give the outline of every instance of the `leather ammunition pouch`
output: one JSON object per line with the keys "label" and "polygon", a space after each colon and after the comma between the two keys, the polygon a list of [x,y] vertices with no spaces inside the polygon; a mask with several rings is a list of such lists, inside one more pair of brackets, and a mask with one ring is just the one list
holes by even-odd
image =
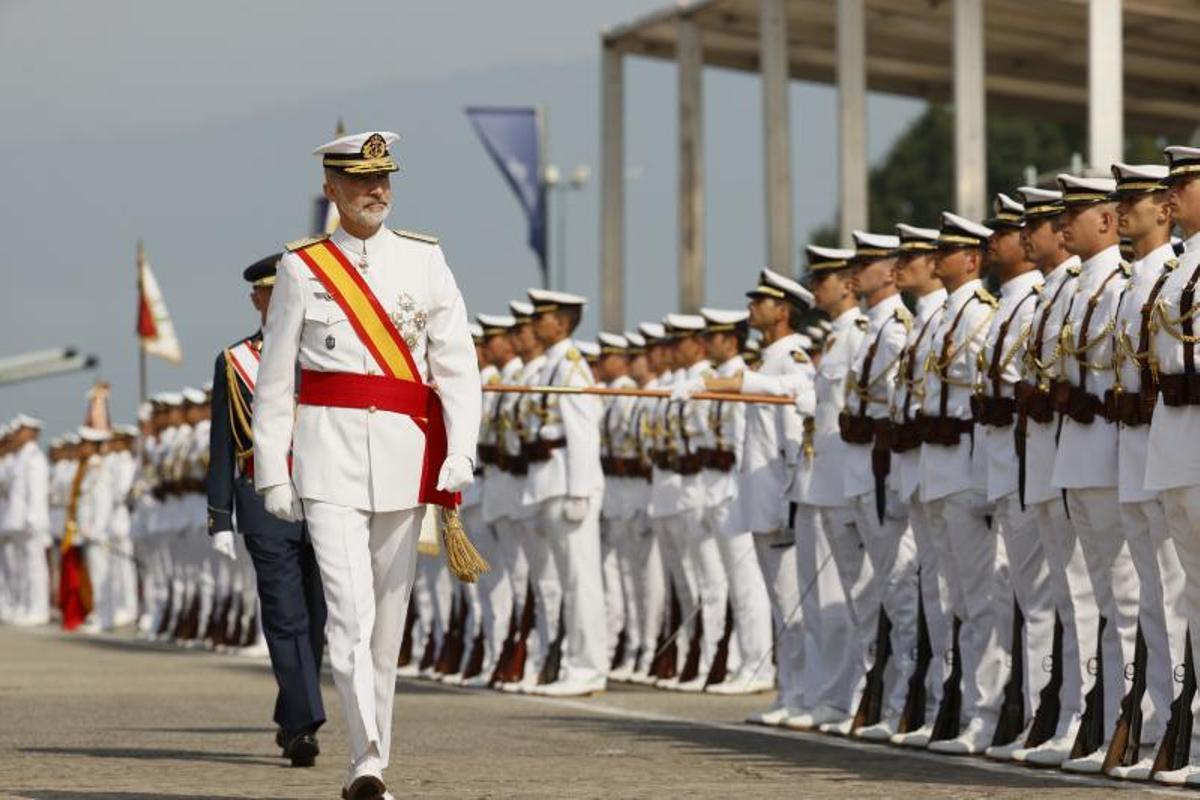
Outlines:
{"label": "leather ammunition pouch", "polygon": [[957,446],[962,436],[973,432],[974,424],[973,420],[947,416],[922,416],[920,420],[921,438],[924,443],[945,446]]}
{"label": "leather ammunition pouch", "polygon": [[565,438],[551,440],[538,440],[522,443],[522,455],[528,464],[543,463],[550,460],[553,451],[566,446]]}

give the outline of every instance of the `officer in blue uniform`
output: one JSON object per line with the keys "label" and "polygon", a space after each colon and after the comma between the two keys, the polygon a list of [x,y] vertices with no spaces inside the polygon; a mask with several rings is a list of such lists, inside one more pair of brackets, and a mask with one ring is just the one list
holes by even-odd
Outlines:
{"label": "officer in blue uniform", "polygon": [[[210,457],[207,479],[209,532],[215,550],[230,559],[237,559],[233,531],[239,531],[255,568],[262,624],[278,689],[274,718],[278,726],[276,742],[294,766],[312,766],[319,751],[316,732],[326,719],[319,685],[325,638],[326,606],[314,552],[304,524],[287,522],[266,513],[263,498],[254,491],[251,410],[262,336],[261,329],[221,352],[216,359],[213,382]],[[252,286],[251,301],[263,320],[266,316],[280,252],[253,263],[242,275]]]}

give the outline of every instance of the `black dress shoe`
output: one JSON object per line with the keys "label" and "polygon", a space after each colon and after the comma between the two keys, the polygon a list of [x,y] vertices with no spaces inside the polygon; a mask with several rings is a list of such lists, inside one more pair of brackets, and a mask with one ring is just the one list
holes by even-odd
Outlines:
{"label": "black dress shoe", "polygon": [[275,740],[276,746],[282,750],[285,750],[287,745],[287,737],[284,729],[280,727],[276,729],[275,736]]}
{"label": "black dress shoe", "polygon": [[349,787],[342,788],[342,800],[382,800],[387,788],[379,777],[368,775],[364,775],[354,780]]}
{"label": "black dress shoe", "polygon": [[284,749],[284,756],[290,759],[293,767],[310,767],[314,765],[316,757],[320,752],[316,735],[310,732],[304,732],[297,735],[288,741]]}

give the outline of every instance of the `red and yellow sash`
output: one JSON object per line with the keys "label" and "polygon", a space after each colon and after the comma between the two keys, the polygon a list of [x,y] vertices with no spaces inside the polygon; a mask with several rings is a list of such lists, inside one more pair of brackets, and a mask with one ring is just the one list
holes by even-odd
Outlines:
{"label": "red and yellow sash", "polygon": [[422,502],[454,507],[460,503],[460,494],[436,490],[436,482],[448,448],[440,397],[425,385],[405,341],[369,286],[336,245],[326,239],[295,251],[345,313],[356,334],[384,372],[384,377],[343,373],[304,372],[299,398],[302,404],[363,408],[378,408],[408,415],[426,436],[426,441],[419,497]]}

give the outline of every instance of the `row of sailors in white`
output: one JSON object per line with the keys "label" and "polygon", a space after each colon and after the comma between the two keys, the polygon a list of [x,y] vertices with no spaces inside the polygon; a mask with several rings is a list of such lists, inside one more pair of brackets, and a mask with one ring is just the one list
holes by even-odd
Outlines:
{"label": "row of sailors in white", "polygon": [[42,428],[42,421],[22,414],[0,427],[0,623],[37,625],[49,622],[49,571],[45,552],[52,543],[48,501],[49,465],[37,441]]}
{"label": "row of sailors in white", "polygon": [[[794,394],[799,413],[813,415],[813,468],[798,465],[789,494],[799,505],[795,535],[800,564],[829,547],[864,655],[869,655],[879,607],[889,614],[892,649],[880,722],[857,728],[857,735],[953,753],[978,753],[1099,773],[1111,743],[1079,740],[1080,723],[1097,668],[1097,646],[1103,658],[1101,739],[1112,736],[1122,699],[1130,688],[1138,629],[1147,645],[1140,745],[1111,759],[1107,772],[1118,777],[1149,777],[1182,671],[1184,633],[1200,611],[1200,599],[1184,591],[1196,581],[1197,462],[1194,454],[1195,342],[1192,326],[1200,217],[1200,150],[1168,147],[1169,167],[1115,165],[1115,180],[1060,176],[1061,192],[1024,187],[1025,207],[1001,195],[990,228],[946,213],[941,232],[900,226],[900,238],[856,234],[856,251],[809,250],[816,302],[834,321],[814,378],[802,370],[776,378],[768,346],[761,372],[742,375],[742,390]],[[778,707],[758,721],[849,732],[861,684],[847,697],[820,687],[842,671],[809,667],[844,653],[823,638],[845,634],[827,615],[842,604],[826,600],[818,575],[815,603],[801,602],[800,613],[819,607],[820,626],[806,626],[803,642],[819,630],[822,647],[789,659],[784,629],[777,642],[781,674],[804,664],[799,692],[789,692],[785,673]],[[994,739],[1005,684],[1014,595],[1023,613],[1024,730],[1009,742]],[[925,617],[935,655],[926,679],[925,724],[915,731],[897,730],[915,650],[918,564]],[[955,619],[961,624],[962,710],[957,736],[930,743]],[[1032,735],[1049,673],[1056,616],[1063,629],[1061,707],[1049,734]],[[1198,781],[1200,754],[1194,747],[1190,765],[1158,772],[1164,782]],[[988,265],[1002,282],[999,301],[984,292],[978,276]],[[1136,261],[1122,266],[1117,229],[1131,237]],[[1168,237],[1172,223],[1183,228],[1184,254],[1178,263]],[[901,308],[896,287],[917,295],[916,320]],[[747,434],[743,477],[752,473],[753,428]],[[1153,377],[1160,383],[1157,407],[1140,390]],[[903,255],[894,286],[888,278],[896,249]],[[869,306],[864,317],[848,290],[852,285]],[[789,447],[772,451],[774,461],[789,464]],[[890,473],[877,467],[890,449],[895,456]],[[858,260],[851,283],[846,261]]]}
{"label": "row of sailors in white", "polygon": [[[227,640],[235,630],[247,630],[256,620],[257,594],[252,562],[240,539],[235,536],[236,559],[223,558],[213,551],[208,534],[206,488],[211,418],[209,386],[203,389],[191,388],[157,394],[138,410],[143,430],[142,471],[131,491],[119,496],[128,499],[133,509],[133,536],[136,556],[142,570],[143,602],[137,619],[139,634],[149,639],[183,638],[197,643],[212,635],[211,622],[231,597],[238,613],[225,617]],[[257,636],[256,652],[264,652],[262,636]],[[111,621],[103,616],[101,624],[106,628]]]}

